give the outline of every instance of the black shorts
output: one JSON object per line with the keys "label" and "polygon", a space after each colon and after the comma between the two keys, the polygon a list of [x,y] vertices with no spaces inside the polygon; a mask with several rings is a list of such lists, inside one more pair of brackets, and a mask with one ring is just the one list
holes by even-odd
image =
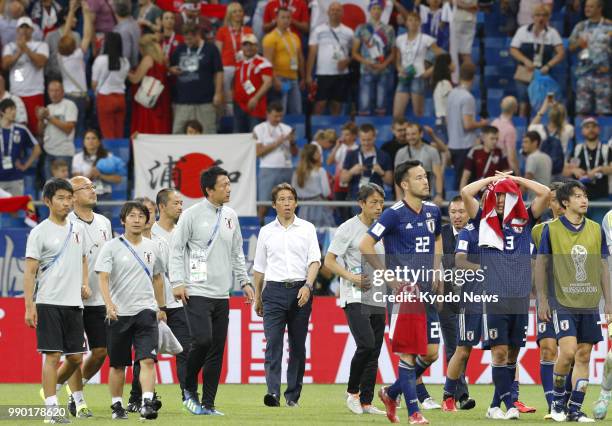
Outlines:
{"label": "black shorts", "polygon": [[343,102],[347,99],[348,95],[349,82],[350,78],[349,74],[344,75],[317,75],[317,86],[316,101],[330,101]]}
{"label": "black shorts", "polygon": [[83,315],[84,328],[87,339],[87,342],[90,350],[94,348],[106,348],[106,326],[105,322],[106,316],[106,308],[103,304],[102,306],[84,306]]}
{"label": "black shorts", "polygon": [[81,307],[41,304],[36,305],[38,321],[36,329],[37,341],[37,350],[42,353],[51,352],[60,352],[65,355],[83,353],[87,352],[87,346],[84,335],[83,315],[83,311]]}
{"label": "black shorts", "polygon": [[117,320],[113,321],[107,322],[106,326],[107,334],[107,349],[111,367],[120,368],[132,365],[132,346],[134,349],[134,362],[149,358],[157,361],[158,334],[157,313],[149,309],[146,309],[133,316],[119,316]]}

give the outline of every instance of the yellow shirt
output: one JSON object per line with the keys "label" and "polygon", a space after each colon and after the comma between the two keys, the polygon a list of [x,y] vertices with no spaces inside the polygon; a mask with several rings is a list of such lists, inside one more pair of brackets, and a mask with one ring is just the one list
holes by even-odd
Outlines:
{"label": "yellow shirt", "polygon": [[298,53],[301,48],[301,42],[299,37],[294,33],[290,31],[281,34],[279,30],[275,29],[266,35],[263,40],[263,45],[264,49],[273,47],[274,53],[272,60],[273,69],[276,76],[296,80],[298,77]]}

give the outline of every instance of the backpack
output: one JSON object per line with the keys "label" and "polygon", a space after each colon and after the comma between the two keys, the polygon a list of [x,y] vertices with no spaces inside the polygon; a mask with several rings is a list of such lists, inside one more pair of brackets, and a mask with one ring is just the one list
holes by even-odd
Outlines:
{"label": "backpack", "polygon": [[557,175],[562,173],[564,166],[564,162],[565,158],[562,145],[560,139],[555,135],[550,135],[547,130],[547,136],[545,140],[543,140],[540,146],[540,150],[544,153],[550,156],[552,161],[552,176]]}

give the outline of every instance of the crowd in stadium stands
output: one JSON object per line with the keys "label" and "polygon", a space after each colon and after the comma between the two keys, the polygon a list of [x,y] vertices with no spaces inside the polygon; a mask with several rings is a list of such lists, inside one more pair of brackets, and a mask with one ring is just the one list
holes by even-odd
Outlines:
{"label": "crowd in stadium stands", "polygon": [[[602,0],[434,0],[368,1],[366,22],[350,29],[351,11],[338,2],[330,2],[327,9],[307,0],[213,1],[220,9],[196,0],[184,0],[176,11],[176,2],[145,0],[0,0],[0,37],[3,75],[0,79],[0,110],[2,129],[0,189],[14,195],[32,192],[50,176],[86,174],[95,183],[100,196],[109,198],[114,184],[126,183],[128,158],[112,157],[103,140],[133,138],[135,134],[252,132],[257,143],[259,200],[269,200],[271,188],[281,182],[295,182],[301,200],[354,200],[360,186],[369,181],[383,185],[389,200],[397,196],[391,177],[395,166],[409,159],[421,159],[429,176],[432,200],[440,205],[464,185],[502,169],[546,183],[564,176],[583,180],[592,200],[609,200],[611,109],[612,24],[609,3]],[[312,208],[301,211],[318,226],[332,225],[351,216],[350,208]],[[37,185],[24,189],[24,176],[36,167]],[[310,15],[317,7],[321,24],[312,27]],[[296,134],[295,123],[304,124],[307,133]],[[327,114],[331,124],[318,125],[317,119]],[[260,208],[259,215],[263,222],[266,209]],[[392,134],[392,140],[382,140],[383,134]]]}

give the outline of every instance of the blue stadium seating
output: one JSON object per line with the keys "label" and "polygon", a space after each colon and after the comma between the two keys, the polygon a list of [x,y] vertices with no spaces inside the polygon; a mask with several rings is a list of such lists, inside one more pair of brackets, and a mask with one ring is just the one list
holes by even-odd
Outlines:
{"label": "blue stadium seating", "polygon": [[350,121],[350,117],[341,115],[339,116],[329,116],[323,115],[317,116],[313,115],[311,118],[311,135],[314,135],[319,130],[330,128],[334,128],[339,135],[342,126],[346,123]]}
{"label": "blue stadium seating", "polygon": [[391,129],[392,125],[392,117],[388,116],[381,117],[377,116],[357,116],[355,119],[355,123],[359,126],[362,124],[369,123],[373,125],[377,130],[377,136],[376,145],[379,147],[384,143],[392,139],[393,138],[393,134]]}
{"label": "blue stadium seating", "polygon": [[306,138],[306,118],[304,115],[297,114],[293,115],[284,115],[283,122],[288,125],[295,129],[296,133],[296,137],[299,139],[302,138]]}
{"label": "blue stadium seating", "polygon": [[507,38],[485,38],[484,46],[485,54],[485,64],[494,64],[499,67],[505,67],[503,66],[511,67],[515,66],[515,61],[510,55],[510,43],[511,39]]}

